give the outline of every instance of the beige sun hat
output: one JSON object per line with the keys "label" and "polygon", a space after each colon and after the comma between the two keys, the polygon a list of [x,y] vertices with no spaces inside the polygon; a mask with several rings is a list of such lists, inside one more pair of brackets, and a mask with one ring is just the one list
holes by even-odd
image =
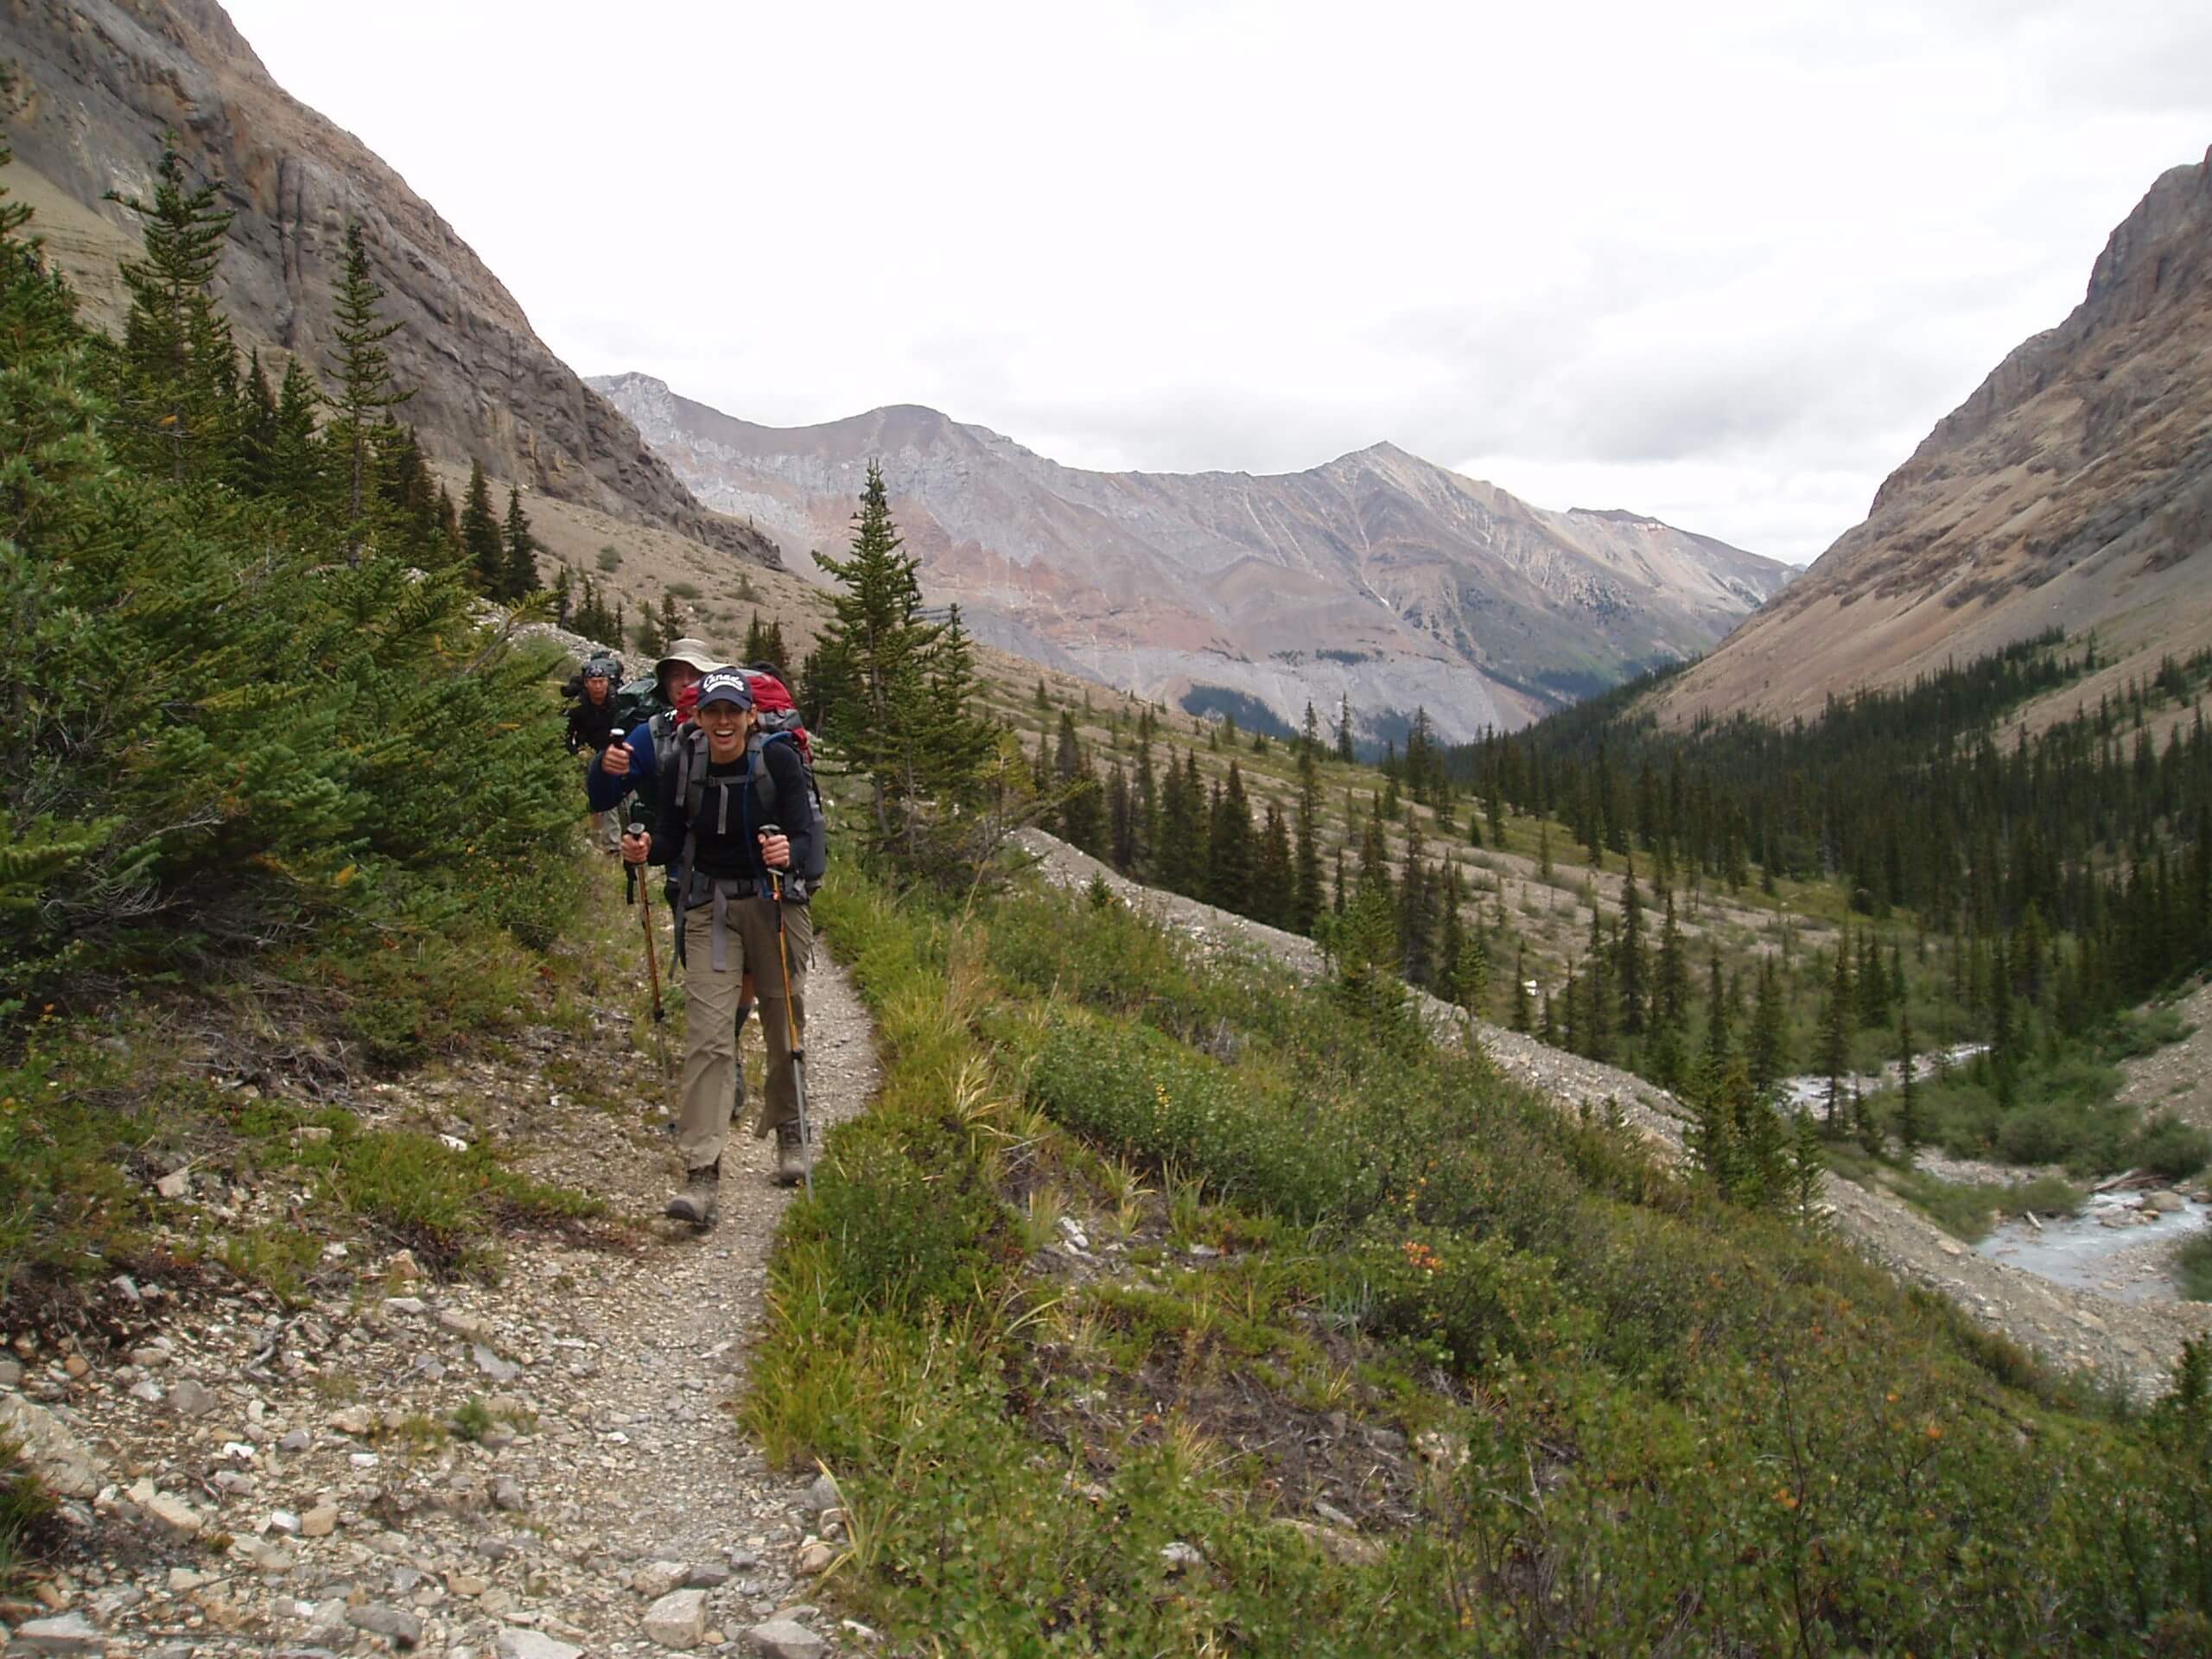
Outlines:
{"label": "beige sun hat", "polygon": [[672,642],[665,654],[656,662],[655,680],[661,678],[669,666],[680,663],[691,666],[703,674],[724,665],[722,658],[713,652],[705,641],[694,638],[683,638]]}

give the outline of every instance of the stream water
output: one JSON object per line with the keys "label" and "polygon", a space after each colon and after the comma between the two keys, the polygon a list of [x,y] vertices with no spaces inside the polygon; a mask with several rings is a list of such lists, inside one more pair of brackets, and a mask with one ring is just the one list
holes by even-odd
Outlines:
{"label": "stream water", "polygon": [[[2031,1221],[2016,1215],[2002,1221],[1975,1247],[1977,1253],[2064,1286],[2129,1301],[2172,1300],[2182,1294],[2172,1268],[2176,1248],[2186,1237],[2212,1227],[2212,1207],[2184,1200],[2180,1208],[2161,1213],[2145,1207],[2142,1192],[2092,1193],[2077,1216]],[[1783,1088],[1788,1109],[1825,1115],[1828,1091],[1826,1077],[1802,1076],[1785,1080]],[[1985,1050],[1986,1044],[1963,1044],[1916,1060],[1916,1078],[1932,1079],[1942,1066],[1961,1065]],[[1897,1085],[1900,1071],[1893,1063],[1877,1074],[1846,1079],[1846,1095],[1868,1094]]]}
{"label": "stream water", "polygon": [[2182,1241],[2212,1226],[2212,1207],[2184,1200],[2178,1210],[2159,1215],[2143,1207],[2141,1192],[2093,1193],[2076,1217],[2044,1220],[2041,1227],[2015,1217],[1997,1227],[1974,1248],[1980,1255],[2005,1262],[2064,1286],[2133,1302],[2177,1300],[2181,1293],[2173,1274],[2173,1252]]}

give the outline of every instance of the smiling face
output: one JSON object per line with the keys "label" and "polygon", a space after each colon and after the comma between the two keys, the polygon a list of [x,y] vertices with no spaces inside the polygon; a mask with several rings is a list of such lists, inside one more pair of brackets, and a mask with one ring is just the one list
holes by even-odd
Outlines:
{"label": "smiling face", "polygon": [[734,760],[742,752],[753,720],[752,712],[728,702],[715,702],[698,709],[696,717],[698,724],[706,735],[710,759],[718,762]]}

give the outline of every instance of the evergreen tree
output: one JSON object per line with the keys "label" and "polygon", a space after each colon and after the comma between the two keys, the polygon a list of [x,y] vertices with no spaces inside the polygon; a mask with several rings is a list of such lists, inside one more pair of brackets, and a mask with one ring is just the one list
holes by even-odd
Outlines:
{"label": "evergreen tree", "polygon": [[1053,777],[1061,798],[1058,815],[1060,836],[1081,850],[1097,857],[1105,850],[1105,820],[1103,796],[1086,749],[1079,741],[1072,713],[1064,709],[1060,713],[1053,760]]}
{"label": "evergreen tree", "polygon": [[1909,1164],[1922,1143],[1923,1131],[1918,1107],[1918,1087],[1915,1074],[1916,1058],[1909,1007],[1899,1007],[1898,1036],[1900,1072],[1899,1094],[1896,1123],[1897,1136]]}
{"label": "evergreen tree", "polygon": [[1834,968],[1821,1025],[1823,1075],[1827,1077],[1826,1116],[1831,1128],[1838,1123],[1850,1073],[1850,1035],[1853,1002],[1848,941],[1840,937],[1834,956]]}
{"label": "evergreen tree", "polygon": [[332,368],[336,391],[329,400],[332,418],[326,436],[346,486],[344,512],[348,563],[357,564],[370,537],[375,469],[379,452],[394,444],[398,435],[391,412],[412,395],[397,385],[384,342],[398,331],[400,323],[384,321],[378,308],[385,292],[372,276],[364,232],[359,220],[348,220],[345,233],[343,272],[334,302],[334,327],[340,352]]}
{"label": "evergreen tree", "polygon": [[1637,886],[1632,855],[1627,858],[1622,897],[1618,963],[1616,971],[1624,1033],[1632,1036],[1642,1034],[1645,1026],[1645,982],[1647,979],[1641,897]]}
{"label": "evergreen tree", "polygon": [[1722,965],[1717,944],[1710,949],[1707,1014],[1707,1017],[1704,1061],[1708,1078],[1717,1078],[1724,1074],[1732,1051],[1728,1008]]}
{"label": "evergreen tree", "polygon": [[[918,775],[910,779],[909,791],[925,791],[942,804],[957,808],[978,803],[985,791],[986,778],[1000,749],[1001,728],[986,713],[982,687],[975,668],[973,646],[957,603],[949,607],[947,617],[925,660],[925,701],[918,713],[917,747],[909,756],[909,766],[918,766]],[[781,667],[784,658],[780,623],[772,623],[766,630],[765,660]]]}
{"label": "evergreen tree", "polygon": [[1321,911],[1323,899],[1319,847],[1320,794],[1318,758],[1319,742],[1311,703],[1307,705],[1307,730],[1299,754],[1292,893],[1288,926],[1298,932],[1311,935]]}
{"label": "evergreen tree", "polygon": [[664,637],[656,610],[649,605],[642,607],[640,617],[632,632],[629,641],[643,657],[657,659],[664,654],[670,642]]}
{"label": "evergreen tree", "polygon": [[1208,844],[1206,898],[1213,905],[1240,913],[1249,913],[1257,864],[1256,840],[1250,809],[1237,762],[1230,760],[1226,784],[1217,791],[1212,803]]}
{"label": "evergreen tree", "polygon": [[1577,1027],[1583,1039],[1582,1051],[1588,1058],[1602,1062],[1610,1061],[1612,1052],[1613,1007],[1614,992],[1609,963],[1614,953],[1604,933],[1600,912],[1593,903],[1586,965],[1587,988],[1586,1007]]}
{"label": "evergreen tree", "polygon": [[[535,556],[536,545],[528,518],[521,505],[518,488],[512,486],[502,532],[502,554],[499,596],[511,602],[520,601],[538,590],[540,584]],[[666,627],[667,611],[664,607],[659,632],[664,640],[674,637]]]}
{"label": "evergreen tree", "polygon": [[1748,1047],[1748,1074],[1754,1089],[1763,1096],[1770,1095],[1787,1074],[1789,1065],[1787,1015],[1779,975],[1773,957],[1762,959]]}
{"label": "evergreen tree", "polygon": [[1258,921],[1280,928],[1288,928],[1293,922],[1292,907],[1295,893],[1295,877],[1291,843],[1286,821],[1280,805],[1271,801],[1266,808],[1265,827],[1262,836],[1250,913]]}
{"label": "evergreen tree", "polygon": [[1406,855],[1399,892],[1398,922],[1402,975],[1408,983],[1426,987],[1432,982],[1435,961],[1435,942],[1438,910],[1433,876],[1422,861],[1425,848],[1418,822],[1409,826]]}
{"label": "evergreen tree", "polygon": [[154,200],[109,195],[141,220],[143,257],[122,263],[121,277],[130,302],[123,338],[113,359],[114,440],[120,456],[181,482],[207,478],[230,453],[237,413],[237,364],[230,325],[214,304],[213,285],[232,214],[218,206],[219,192],[214,182],[188,189],[184,162],[172,133],[165,140],[156,171]]}
{"label": "evergreen tree", "polygon": [[1530,1031],[1532,1020],[1531,999],[1522,948],[1516,944],[1515,956],[1513,1001],[1510,1024],[1510,1029],[1517,1033],[1526,1033]]}
{"label": "evergreen tree", "polygon": [[1684,943],[1679,927],[1672,890],[1664,893],[1662,930],[1656,965],[1653,998],[1657,1019],[1662,1027],[1681,1032],[1686,1025],[1688,1003],[1688,970]]}
{"label": "evergreen tree", "polygon": [[494,512],[487,481],[480,463],[473,462],[469,482],[460,516],[460,531],[462,552],[474,573],[478,591],[488,597],[498,598],[504,589],[507,564],[500,524]]}
{"label": "evergreen tree", "polygon": [[664,641],[671,644],[684,634],[683,620],[674,595],[664,589],[659,610],[658,625]]}
{"label": "evergreen tree", "polygon": [[1338,760],[1350,764],[1355,760],[1351,708],[1347,693],[1341,697],[1339,718],[1335,734],[1335,750]]}
{"label": "evergreen tree", "polygon": [[877,837],[887,844],[906,830],[910,810],[918,804],[914,760],[931,711],[923,708],[929,660],[943,635],[943,627],[923,620],[917,557],[906,553],[892,518],[880,466],[869,462],[847,556],[841,560],[817,552],[815,561],[838,585],[831,594],[832,619],[822,635],[822,648],[832,653],[839,672],[823,679],[825,695],[836,700],[821,713],[854,768],[868,779]]}

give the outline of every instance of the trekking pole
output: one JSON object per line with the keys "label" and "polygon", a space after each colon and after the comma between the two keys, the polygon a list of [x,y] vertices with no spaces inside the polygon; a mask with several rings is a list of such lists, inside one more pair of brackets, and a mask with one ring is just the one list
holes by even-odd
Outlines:
{"label": "trekking pole", "polygon": [[[802,1153],[804,1188],[810,1198],[812,1192],[812,1160],[810,1137],[807,1122],[804,1069],[803,1020],[799,1019],[792,999],[782,897],[782,874],[778,869],[766,868],[777,919],[779,954],[783,988],[787,1041],[793,1065],[795,1102]],[[759,832],[764,837],[779,836],[782,833],[779,825],[770,823],[762,825]]]}
{"label": "trekking pole", "polygon": [[[657,949],[648,889],[640,910],[657,1048],[664,1081],[668,1071],[664,1008],[661,995],[658,970]],[[624,861],[628,880],[625,903],[636,903],[646,884],[639,876],[639,866]],[[633,818],[627,828],[630,834],[644,834],[642,821]]]}

